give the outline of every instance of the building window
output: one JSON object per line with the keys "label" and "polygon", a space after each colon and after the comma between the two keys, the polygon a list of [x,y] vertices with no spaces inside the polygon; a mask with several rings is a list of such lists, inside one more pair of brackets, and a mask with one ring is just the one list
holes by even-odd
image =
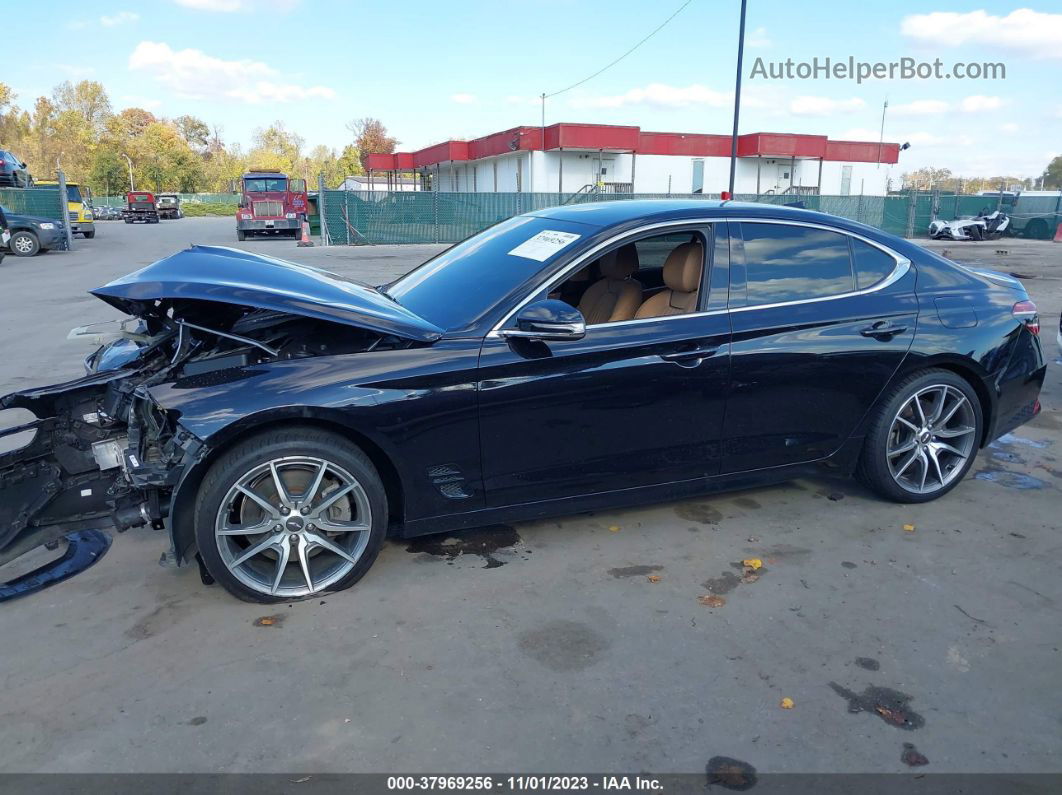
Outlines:
{"label": "building window", "polygon": [[702,194],[704,183],[704,161],[700,159],[695,159],[692,164],[693,169],[691,193],[696,194]]}

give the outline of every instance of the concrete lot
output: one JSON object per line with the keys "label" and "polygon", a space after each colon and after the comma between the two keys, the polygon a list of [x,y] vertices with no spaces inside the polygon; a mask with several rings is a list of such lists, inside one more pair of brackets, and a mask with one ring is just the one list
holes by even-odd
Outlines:
{"label": "concrete lot", "polygon": [[[762,772],[901,772],[905,742],[930,759],[926,772],[1062,771],[1062,580],[1059,576],[1062,467],[1062,396],[1054,335],[1062,302],[1062,245],[1022,241],[942,245],[955,257],[1021,274],[1041,310],[1050,367],[1040,418],[980,455],[969,478],[945,499],[922,507],[884,504],[850,481],[812,480],[681,503],[514,525],[510,532],[463,534],[456,543],[388,544],[364,580],[351,591],[272,609],[238,602],[218,587],[203,587],[196,569],[166,570],[155,565],[166,543],[161,534],[136,529],[118,537],[102,562],[69,582],[0,608],[0,771],[336,772],[341,771],[702,771],[710,756],[742,759]],[[292,241],[235,242],[231,219],[186,219],[146,227],[102,222],[95,241],[77,241],[75,251],[0,264],[0,392],[77,376],[86,350],[64,338],[69,327],[115,315],[84,291],[172,252],[189,241],[241,246],[379,282],[403,272],[440,246],[297,249]],[[762,557],[766,571],[753,583],[739,583],[734,563],[748,557]],[[719,608],[702,607],[697,598],[714,591],[728,600]],[[908,725],[900,729],[883,718],[903,713]]]}

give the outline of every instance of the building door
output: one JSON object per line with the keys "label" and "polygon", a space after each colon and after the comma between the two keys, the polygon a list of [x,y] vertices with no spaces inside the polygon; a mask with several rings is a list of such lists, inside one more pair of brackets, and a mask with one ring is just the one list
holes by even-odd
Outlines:
{"label": "building door", "polygon": [[693,162],[692,184],[691,193],[695,194],[699,194],[703,193],[704,179],[704,161],[701,159],[695,159]]}

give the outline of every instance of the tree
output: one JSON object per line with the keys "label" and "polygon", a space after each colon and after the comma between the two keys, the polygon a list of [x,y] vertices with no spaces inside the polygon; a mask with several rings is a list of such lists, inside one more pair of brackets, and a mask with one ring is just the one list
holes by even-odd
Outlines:
{"label": "tree", "polygon": [[941,184],[952,177],[952,173],[949,169],[943,168],[924,167],[912,172],[906,173],[902,177],[904,186],[916,190],[924,190],[941,189]]}
{"label": "tree", "polygon": [[75,84],[65,81],[53,89],[53,102],[60,112],[69,111],[79,114],[96,135],[102,134],[107,121],[112,114],[110,102],[103,85],[96,81],[82,80]]}
{"label": "tree", "polygon": [[274,169],[290,175],[305,176],[302,160],[302,148],[305,141],[296,134],[288,131],[282,121],[278,121],[267,127],[256,130],[253,141],[253,146],[248,158],[251,168]]}
{"label": "tree", "polygon": [[183,115],[174,119],[174,124],[186,142],[193,148],[201,152],[207,149],[210,140],[211,132],[210,127],[203,121],[195,116]]}
{"label": "tree", "polygon": [[97,148],[87,180],[94,194],[101,196],[113,195],[123,193],[128,180],[127,164],[121,154],[114,149],[103,145]]}
{"label": "tree", "polygon": [[1043,190],[1058,190],[1062,189],[1062,155],[1053,158],[1045,169],[1041,177]]}
{"label": "tree", "polygon": [[349,122],[347,126],[354,136],[354,146],[359,154],[359,160],[364,169],[365,155],[372,153],[393,153],[398,143],[397,139],[389,135],[386,127],[377,119],[370,117],[366,117]]}

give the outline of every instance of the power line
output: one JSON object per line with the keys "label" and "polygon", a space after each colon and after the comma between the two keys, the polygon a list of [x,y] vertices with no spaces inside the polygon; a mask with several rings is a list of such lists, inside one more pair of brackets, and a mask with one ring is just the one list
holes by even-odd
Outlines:
{"label": "power line", "polygon": [[632,47],[617,58],[596,72],[585,78],[559,91],[543,95],[543,99],[551,98],[564,93],[581,85],[591,80],[600,75],[627,57],[645,43],[663,28],[688,6],[694,0],[686,0],[676,11],[657,27]]}

